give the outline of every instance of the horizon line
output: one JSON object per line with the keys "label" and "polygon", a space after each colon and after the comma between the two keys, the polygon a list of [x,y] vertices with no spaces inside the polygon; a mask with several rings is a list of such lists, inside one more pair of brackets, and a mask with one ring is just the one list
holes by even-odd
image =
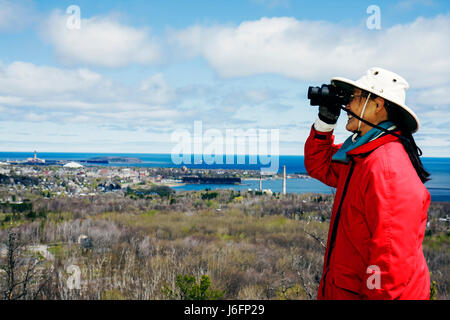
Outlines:
{"label": "horizon line", "polygon": [[[66,154],[114,154],[149,155],[171,155],[171,153],[159,153],[153,152],[155,153],[124,152],[90,152],[80,151],[70,152],[64,151],[60,152],[56,151],[36,151],[37,154],[41,153],[45,153],[49,154],[53,153]],[[304,157],[304,154],[285,154],[273,155],[269,154],[265,155],[255,154],[251,154],[245,153],[247,154],[232,154],[234,156],[269,156],[267,157],[293,156]],[[0,150],[0,154],[3,153],[27,153],[34,154],[35,151],[4,151]],[[422,156],[422,158],[450,158],[450,156]],[[200,154],[196,154],[192,153],[190,156],[200,155],[204,156],[205,155],[216,155],[214,154],[206,154],[204,153]],[[217,157],[224,157],[231,155],[231,154],[221,154]]]}

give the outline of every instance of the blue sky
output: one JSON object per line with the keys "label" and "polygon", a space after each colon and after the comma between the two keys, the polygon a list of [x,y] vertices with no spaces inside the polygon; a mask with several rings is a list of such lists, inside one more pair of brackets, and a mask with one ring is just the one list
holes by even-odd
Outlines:
{"label": "blue sky", "polygon": [[[0,1],[0,147],[1,151],[115,152],[157,153],[170,152],[174,144],[170,135],[177,130],[193,131],[194,121],[202,121],[204,129],[215,129],[224,134],[227,129],[279,129],[281,154],[303,154],[304,143],[318,110],[309,106],[306,97],[307,86],[328,82],[333,75],[357,79],[371,66],[385,67],[404,76],[410,84],[406,102],[419,116],[421,127],[415,137],[425,156],[450,156],[450,101],[448,95],[450,75],[450,18],[448,1],[425,0],[373,1],[306,1],[284,0],[192,1]],[[370,5],[378,5],[381,15],[381,30],[369,30],[365,24],[370,15],[366,11]],[[71,4],[81,9],[81,29],[69,30],[66,23],[71,16],[65,12]],[[346,117],[342,116],[335,131],[337,142],[342,142],[349,134],[344,128]]]}

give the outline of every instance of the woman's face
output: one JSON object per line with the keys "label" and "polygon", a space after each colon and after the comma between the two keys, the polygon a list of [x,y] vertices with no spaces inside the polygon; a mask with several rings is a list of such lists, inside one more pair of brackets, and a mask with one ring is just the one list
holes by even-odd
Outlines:
{"label": "woman's face", "polygon": [[[384,100],[378,97],[375,99],[371,99],[368,101],[362,118],[374,124],[378,124],[382,121],[387,120],[387,115],[386,111],[384,107]],[[353,98],[347,106],[346,104],[346,109],[348,109],[357,115],[361,117],[361,113],[367,98],[367,94],[361,97],[362,91],[361,89],[356,88],[354,89]],[[356,132],[358,129],[358,124],[360,121],[348,114],[348,121],[346,125],[346,129],[351,132]],[[360,130],[362,135],[369,131],[373,127],[368,125],[361,121]]]}

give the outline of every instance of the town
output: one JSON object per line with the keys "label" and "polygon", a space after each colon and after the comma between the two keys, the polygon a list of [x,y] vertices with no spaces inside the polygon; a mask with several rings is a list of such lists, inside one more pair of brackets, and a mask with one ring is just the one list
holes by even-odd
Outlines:
{"label": "town", "polygon": [[[214,179],[237,181],[241,179],[262,179],[259,170],[189,169],[185,166],[177,168],[155,168],[88,165],[84,166],[76,162],[68,162],[63,165],[42,165],[39,158],[35,163],[31,162],[25,164],[17,163],[0,162],[0,202],[12,202],[19,203],[24,199],[43,196],[48,198],[53,197],[73,197],[94,196],[102,193],[115,192],[126,192],[127,188],[159,186],[165,186],[169,187],[182,185],[184,181],[190,183],[195,179],[210,181]],[[287,178],[309,178],[305,173],[288,174]],[[266,175],[263,179],[275,179],[282,178],[282,175]]]}

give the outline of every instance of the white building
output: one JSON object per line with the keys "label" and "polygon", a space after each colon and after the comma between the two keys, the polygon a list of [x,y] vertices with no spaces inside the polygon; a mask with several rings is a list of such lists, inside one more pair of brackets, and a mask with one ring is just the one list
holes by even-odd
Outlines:
{"label": "white building", "polygon": [[66,164],[62,167],[67,168],[80,168],[84,166],[80,164],[75,162],[70,162]]}

